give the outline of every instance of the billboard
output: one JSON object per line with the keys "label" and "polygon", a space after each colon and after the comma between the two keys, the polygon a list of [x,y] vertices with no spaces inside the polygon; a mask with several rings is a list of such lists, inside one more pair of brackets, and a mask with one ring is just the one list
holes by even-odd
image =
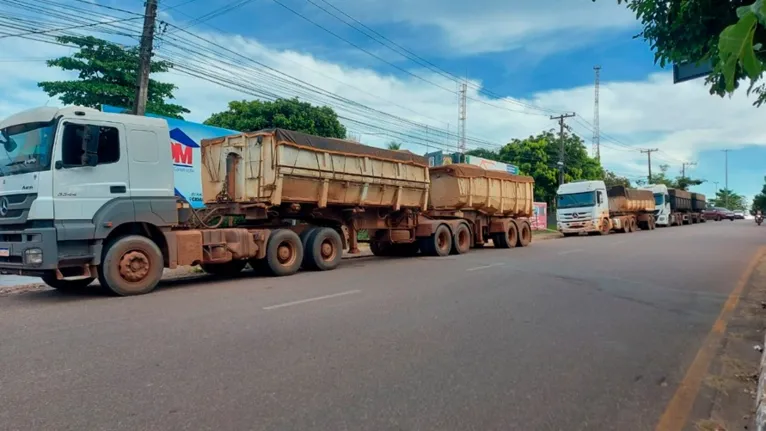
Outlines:
{"label": "billboard", "polygon": [[[147,116],[166,120],[170,129],[169,140],[174,170],[175,194],[185,199],[195,208],[203,207],[201,177],[201,161],[200,144],[201,140],[240,133],[232,130],[209,126],[203,124],[190,122],[146,113]],[[126,113],[126,109],[102,104],[102,112],[119,113]]]}
{"label": "billboard", "polygon": [[534,202],[533,204],[534,212],[534,216],[529,220],[533,230],[547,230],[547,203],[543,202]]}
{"label": "billboard", "polygon": [[426,153],[424,157],[426,157],[429,163],[429,167],[440,166],[455,163],[459,163],[461,157],[460,153],[445,153],[441,150],[436,152]]}
{"label": "billboard", "polygon": [[488,170],[492,170],[501,171],[507,172],[511,174],[517,175],[519,171],[516,166],[483,158],[475,156],[465,155],[466,163],[478,166]]}

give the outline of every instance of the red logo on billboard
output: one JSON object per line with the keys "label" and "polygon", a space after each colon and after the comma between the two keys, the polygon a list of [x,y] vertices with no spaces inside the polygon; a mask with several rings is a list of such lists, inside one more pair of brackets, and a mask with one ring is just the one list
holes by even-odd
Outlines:
{"label": "red logo on billboard", "polygon": [[173,161],[175,165],[186,166],[193,166],[193,149],[189,147],[176,142],[171,142],[171,152]]}

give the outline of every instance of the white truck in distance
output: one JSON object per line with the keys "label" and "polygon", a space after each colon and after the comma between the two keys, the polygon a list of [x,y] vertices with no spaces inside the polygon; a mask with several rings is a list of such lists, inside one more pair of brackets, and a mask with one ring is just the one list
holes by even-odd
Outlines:
{"label": "white truck in distance", "polygon": [[574,236],[582,233],[606,235],[612,231],[617,231],[627,233],[642,229],[651,230],[655,228],[654,209],[655,205],[654,199],[649,191],[631,189],[620,186],[607,188],[603,181],[577,181],[570,183],[562,184],[559,188],[557,194],[557,229],[566,236]]}
{"label": "white truck in distance", "polygon": [[655,201],[655,216],[657,226],[667,227],[676,224],[673,214],[671,210],[669,193],[667,185],[662,184],[657,184],[655,185],[649,185],[641,187],[640,189],[650,191],[653,193]]}

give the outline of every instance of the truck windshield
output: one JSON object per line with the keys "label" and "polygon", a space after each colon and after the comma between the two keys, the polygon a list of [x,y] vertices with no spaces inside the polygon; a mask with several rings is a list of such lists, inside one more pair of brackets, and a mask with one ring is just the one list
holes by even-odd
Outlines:
{"label": "truck windshield", "polygon": [[55,122],[46,122],[44,123],[30,123],[11,126],[0,130],[0,176],[12,175],[46,170],[50,167],[55,131]]}
{"label": "truck windshield", "polygon": [[655,205],[658,206],[662,206],[664,203],[664,198],[663,194],[659,193],[655,193],[654,195]]}
{"label": "truck windshield", "polygon": [[585,207],[594,206],[596,203],[596,195],[594,191],[586,192],[557,195],[557,208],[561,209],[566,208]]}

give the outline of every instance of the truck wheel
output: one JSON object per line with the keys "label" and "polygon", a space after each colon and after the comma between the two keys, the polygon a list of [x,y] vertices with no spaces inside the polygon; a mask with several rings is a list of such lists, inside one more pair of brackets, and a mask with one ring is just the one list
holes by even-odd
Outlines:
{"label": "truck wheel", "polygon": [[73,292],[81,290],[90,285],[96,278],[90,278],[74,280],[60,280],[56,278],[55,272],[49,272],[41,277],[43,282],[50,287],[63,292]]}
{"label": "truck wheel", "polygon": [[304,250],[304,264],[308,269],[324,271],[335,269],[340,264],[343,254],[343,247],[341,237],[334,229],[328,228],[320,228],[311,233],[308,238]]}
{"label": "truck wheel", "polygon": [[268,240],[264,265],[266,270],[273,276],[285,276],[294,274],[299,270],[303,260],[304,250],[299,236],[293,231],[286,229],[279,229],[272,232]]}
{"label": "truck wheel", "polygon": [[525,247],[530,245],[532,241],[532,231],[531,226],[527,221],[523,221],[518,223],[518,239],[517,246],[521,247]]}
{"label": "truck wheel", "polygon": [[420,246],[417,241],[410,243],[400,243],[391,245],[389,255],[399,257],[413,257],[417,255],[420,251]]}
{"label": "truck wheel", "polygon": [[517,226],[513,223],[509,223],[509,228],[507,232],[501,233],[495,233],[493,237],[493,241],[496,248],[508,249],[515,247],[518,241],[518,231]]}
{"label": "truck wheel", "polygon": [[[603,236],[603,235],[607,235],[611,232],[610,231],[609,221],[605,219],[603,221],[602,219],[602,224],[600,229],[598,233]],[[628,227],[627,225],[625,228],[625,232],[629,232]]]}
{"label": "truck wheel", "polygon": [[136,235],[131,235],[114,240],[104,249],[99,275],[99,283],[117,296],[129,296],[145,294],[151,292],[155,288],[162,278],[164,265],[162,253],[158,246],[148,238]]}
{"label": "truck wheel", "polygon": [[242,271],[246,265],[248,261],[240,260],[233,260],[228,262],[222,263],[207,263],[199,265],[203,271],[211,275],[218,276],[228,276],[235,275]]}
{"label": "truck wheel", "polygon": [[434,234],[420,240],[420,248],[426,256],[439,256],[441,257],[449,255],[452,248],[452,235],[449,229],[446,225],[440,225],[436,230]]}
{"label": "truck wheel", "polygon": [[470,249],[472,244],[472,238],[471,233],[468,227],[464,224],[459,224],[456,229],[453,236],[453,242],[451,252],[451,254],[463,254],[467,253]]}
{"label": "truck wheel", "polygon": [[636,219],[631,218],[630,221],[630,228],[631,232],[635,232],[638,231],[638,227]]}
{"label": "truck wheel", "polygon": [[394,245],[390,243],[376,240],[370,240],[370,249],[374,256],[381,257],[388,257],[393,255],[394,253],[393,249]]}
{"label": "truck wheel", "polygon": [[314,226],[310,226],[303,230],[299,235],[304,251],[304,260],[305,258],[305,250],[307,250],[308,245],[308,241],[312,234],[313,234],[319,230],[320,228]]}

